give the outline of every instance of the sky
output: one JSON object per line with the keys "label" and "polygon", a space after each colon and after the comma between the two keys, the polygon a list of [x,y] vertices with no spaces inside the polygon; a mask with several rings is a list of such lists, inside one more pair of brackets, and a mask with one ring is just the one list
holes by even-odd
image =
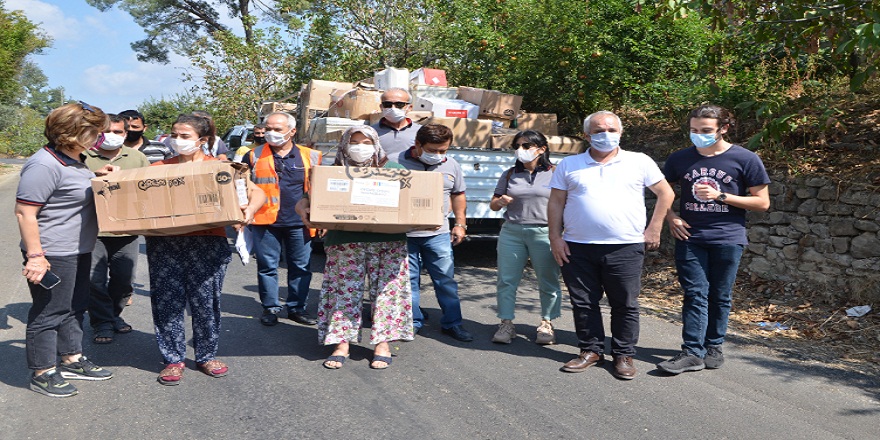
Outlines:
{"label": "sky", "polygon": [[48,77],[49,87],[63,87],[66,96],[98,106],[107,112],[116,113],[128,109],[135,109],[145,100],[167,98],[188,91],[194,84],[182,82],[182,74],[189,65],[188,59],[172,53],[169,64],[139,62],[129,44],[145,37],[144,32],[126,12],[114,8],[103,12],[87,4],[85,0],[4,0],[7,10],[22,10],[27,17],[53,39],[52,47],[45,49],[43,53],[31,57]]}

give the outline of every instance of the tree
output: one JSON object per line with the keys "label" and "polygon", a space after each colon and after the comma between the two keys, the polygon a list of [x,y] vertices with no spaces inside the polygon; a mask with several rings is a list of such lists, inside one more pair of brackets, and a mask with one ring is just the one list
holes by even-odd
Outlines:
{"label": "tree", "polygon": [[264,29],[255,29],[253,37],[256,44],[249,45],[228,31],[217,31],[211,39],[203,38],[196,43],[195,53],[191,59],[193,69],[186,73],[186,79],[201,84],[197,87],[214,112],[213,116],[218,127],[224,127],[255,119],[261,103],[267,100],[280,99],[299,89],[298,84],[292,81],[291,67],[295,65],[299,50],[290,43],[291,38],[285,39],[283,33],[276,28]]}
{"label": "tree", "polygon": [[191,56],[195,45],[201,38],[210,37],[216,33],[226,33],[232,31],[221,19],[223,13],[241,22],[244,32],[244,42],[248,45],[256,44],[255,31],[260,16],[277,23],[288,23],[299,27],[295,20],[291,21],[293,14],[308,6],[309,2],[302,0],[86,0],[87,3],[103,11],[116,7],[129,13],[138,25],[142,27],[147,34],[147,38],[130,44],[140,61],[152,61],[167,63],[169,50],[185,56]]}
{"label": "tree", "polygon": [[15,100],[21,92],[21,84],[17,81],[28,55],[34,54],[49,46],[51,42],[49,38],[42,34],[36,25],[25,18],[21,11],[6,11],[4,2],[0,0],[0,103],[9,103]]}
{"label": "tree", "polygon": [[206,110],[210,113],[214,112],[203,97],[193,94],[178,94],[169,98],[153,99],[149,99],[142,103],[138,108],[143,115],[149,127],[150,131],[147,137],[152,137],[160,133],[169,133],[174,122],[180,114],[184,114],[199,110]]}

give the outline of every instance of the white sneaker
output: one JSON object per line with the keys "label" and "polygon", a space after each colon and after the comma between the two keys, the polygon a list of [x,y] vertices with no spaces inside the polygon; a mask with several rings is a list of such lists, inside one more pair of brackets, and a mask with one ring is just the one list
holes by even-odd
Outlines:
{"label": "white sneaker", "polygon": [[510,320],[502,320],[502,321],[492,339],[492,342],[508,344],[512,342],[513,339],[517,337],[516,331],[512,321]]}
{"label": "white sneaker", "polygon": [[540,325],[537,328],[537,332],[535,342],[540,345],[550,345],[555,343],[555,336],[552,324],[550,321],[542,320]]}

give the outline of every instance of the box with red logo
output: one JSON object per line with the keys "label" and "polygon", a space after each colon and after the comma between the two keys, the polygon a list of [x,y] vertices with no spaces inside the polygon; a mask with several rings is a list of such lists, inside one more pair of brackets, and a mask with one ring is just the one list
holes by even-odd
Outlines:
{"label": "box with red logo", "polygon": [[340,230],[361,232],[400,233],[418,230],[432,230],[442,225],[446,220],[443,215],[443,173],[416,171],[400,168],[349,167],[341,166],[318,166],[311,169],[310,212],[310,221],[320,229]]}
{"label": "box with red logo", "polygon": [[188,163],[164,165],[118,171],[91,180],[100,230],[104,232],[151,236],[176,235],[235,224],[245,220],[240,207],[247,204],[246,186],[249,174],[247,165],[222,161],[204,161]]}
{"label": "box with red logo", "polygon": [[479,106],[472,103],[456,99],[445,99],[427,96],[422,96],[415,100],[413,107],[415,111],[431,111],[434,117],[448,117],[469,118],[476,119],[479,115]]}
{"label": "box with red logo", "polygon": [[448,85],[445,70],[440,69],[420,68],[410,73],[410,84],[437,86],[441,86],[445,87]]}

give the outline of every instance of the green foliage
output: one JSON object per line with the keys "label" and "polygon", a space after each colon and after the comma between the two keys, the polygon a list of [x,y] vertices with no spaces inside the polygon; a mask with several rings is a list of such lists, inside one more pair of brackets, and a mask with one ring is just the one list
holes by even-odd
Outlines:
{"label": "green foliage", "polygon": [[174,122],[180,114],[189,113],[198,110],[206,110],[210,113],[215,112],[209,106],[203,97],[192,94],[180,94],[167,99],[150,99],[146,101],[139,106],[139,111],[143,114],[148,127],[147,137],[152,138],[161,133],[169,133]]}
{"label": "green foliage", "polygon": [[712,37],[698,18],[675,19],[655,16],[647,11],[638,12],[625,0],[614,0],[587,3],[577,0],[537,0],[509,1],[499,0],[447,1],[436,0],[430,3],[436,8],[435,25],[436,53],[444,54],[437,64],[447,69],[451,81],[457,84],[496,89],[524,96],[523,107],[535,112],[546,111],[558,113],[562,124],[571,133],[578,132],[584,115],[601,108],[618,109],[627,104],[673,113],[700,100],[690,91],[700,70],[698,62]]}
{"label": "green foliage", "polygon": [[21,92],[21,85],[17,79],[28,55],[38,53],[44,48],[49,46],[50,40],[40,32],[37,26],[26,19],[20,11],[6,11],[4,2],[0,0],[0,103],[9,103],[18,98]]}
{"label": "green foliage", "polygon": [[15,156],[29,156],[46,144],[46,140],[43,134],[44,128],[44,116],[31,108],[1,105],[0,110],[0,116],[9,124],[0,131],[0,153]]}
{"label": "green foliage", "polygon": [[229,32],[221,31],[214,33],[211,39],[205,38],[197,41],[191,61],[194,68],[186,73],[186,79],[197,83],[199,91],[213,111],[213,116],[218,127],[228,127],[244,121],[254,119],[262,102],[285,98],[293,90],[298,91],[299,87],[292,80],[291,66],[295,65],[300,50],[291,44],[291,36],[274,27],[254,30],[254,44],[250,45],[243,39]]}

